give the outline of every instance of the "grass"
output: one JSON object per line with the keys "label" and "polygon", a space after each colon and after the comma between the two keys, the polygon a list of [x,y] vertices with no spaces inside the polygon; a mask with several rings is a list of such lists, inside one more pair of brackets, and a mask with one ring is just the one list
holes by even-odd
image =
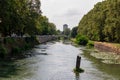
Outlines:
{"label": "grass", "polygon": [[120,48],[120,44],[118,43],[110,43],[112,44],[118,48]]}
{"label": "grass", "polygon": [[89,40],[87,44],[87,48],[93,48],[94,46],[94,41]]}

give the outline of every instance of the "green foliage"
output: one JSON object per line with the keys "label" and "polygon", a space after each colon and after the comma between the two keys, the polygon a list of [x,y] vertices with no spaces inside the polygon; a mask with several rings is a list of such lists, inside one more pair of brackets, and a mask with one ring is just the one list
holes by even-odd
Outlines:
{"label": "green foliage", "polygon": [[[29,44],[30,42],[31,45],[38,44],[38,40],[37,40],[36,36],[30,36],[32,37],[27,37],[25,38],[25,42]],[[32,42],[32,43],[31,44],[31,42]]]}
{"label": "green foliage", "polygon": [[73,29],[72,27],[71,33],[71,37],[74,38],[78,35],[77,34],[78,27],[74,27]]}
{"label": "green foliage", "polygon": [[5,44],[9,43],[10,44],[15,43],[15,39],[10,37],[6,37],[5,39],[4,37],[4,42]]}
{"label": "green foliage", "polygon": [[90,41],[87,43],[87,47],[90,48],[94,47],[94,41]]}
{"label": "green foliage", "polygon": [[86,36],[82,35],[78,35],[77,34],[76,39],[77,44],[82,45],[86,45],[88,42],[88,38]]}
{"label": "green foliage", "polygon": [[69,36],[70,36],[71,31],[70,28],[68,28],[63,31],[64,35]]}
{"label": "green foliage", "polygon": [[16,54],[21,53],[21,49],[20,48],[16,46],[17,47],[13,47],[12,50],[12,54],[14,55],[18,55]]}
{"label": "green foliage", "polygon": [[58,30],[56,32],[57,35],[61,35],[62,33],[62,31]]}
{"label": "green foliage", "polygon": [[90,38],[88,39],[100,41],[116,42],[120,42],[120,14],[119,16],[120,12],[120,0],[105,0],[102,2],[100,2],[96,4],[92,10],[87,13],[89,14],[84,15],[84,16],[80,22],[78,28],[78,30],[79,34],[86,35]]}
{"label": "green foliage", "polygon": [[41,15],[40,5],[41,6],[40,0],[21,0],[23,1],[17,0],[0,0],[0,11],[1,9],[0,14],[0,34],[1,32],[3,36],[11,36],[12,33],[14,33],[18,35],[19,35],[23,36],[21,35],[28,33],[29,35],[42,34],[55,34],[56,32],[56,26],[52,23],[50,23],[47,17]]}
{"label": "green foliage", "polygon": [[27,43],[24,45],[24,50],[27,50],[31,48],[31,45]]}
{"label": "green foliage", "polygon": [[23,52],[30,49],[34,47],[34,45],[38,44],[38,42],[35,36],[30,36],[32,37],[18,38],[14,38],[8,37],[4,38],[4,43],[1,43],[0,46],[0,60],[4,60],[15,59],[24,57],[25,55]]}
{"label": "green foliage", "polygon": [[5,58],[5,57],[7,53],[7,51],[5,47],[1,45],[0,46],[0,58]]}
{"label": "green foliage", "polygon": [[74,72],[77,73],[81,73],[85,71],[81,68],[76,69],[75,67]]}

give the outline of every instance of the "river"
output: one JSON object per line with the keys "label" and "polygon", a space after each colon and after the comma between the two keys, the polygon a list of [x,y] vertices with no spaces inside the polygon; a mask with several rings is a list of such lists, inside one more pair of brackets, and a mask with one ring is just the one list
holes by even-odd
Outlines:
{"label": "river", "polygon": [[[24,59],[18,60],[14,62],[7,62],[4,65],[0,66],[0,80],[120,80],[120,65],[105,64],[101,62],[100,61],[100,60],[93,58],[95,57],[90,56],[90,50],[87,50],[85,47],[81,46],[75,46],[70,43],[64,43],[61,41],[59,42],[49,42],[45,44],[42,44],[38,45],[30,51],[27,53],[30,53],[35,54],[31,57],[29,57]],[[79,53],[82,58],[81,63],[81,68],[85,70],[85,72],[76,75],[73,71],[74,67],[75,69],[76,62],[76,58]]]}

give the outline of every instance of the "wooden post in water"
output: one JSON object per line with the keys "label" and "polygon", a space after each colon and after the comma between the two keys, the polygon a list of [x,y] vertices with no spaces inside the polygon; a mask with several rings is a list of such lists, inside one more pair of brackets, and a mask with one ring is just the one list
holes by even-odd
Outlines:
{"label": "wooden post in water", "polygon": [[76,61],[76,70],[80,69],[81,58],[78,54]]}

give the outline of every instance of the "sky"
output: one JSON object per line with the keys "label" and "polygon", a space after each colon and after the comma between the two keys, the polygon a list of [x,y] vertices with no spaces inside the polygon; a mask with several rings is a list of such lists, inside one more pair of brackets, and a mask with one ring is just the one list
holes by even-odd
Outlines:
{"label": "sky", "polygon": [[68,27],[72,29],[73,27],[78,26],[78,24],[84,15],[88,13],[94,6],[97,2],[100,2],[104,0],[41,0],[41,7],[42,13],[43,15],[48,17],[49,21],[55,24],[57,28],[58,29],[62,31],[63,30],[63,26],[64,24],[68,24],[69,25]]}

